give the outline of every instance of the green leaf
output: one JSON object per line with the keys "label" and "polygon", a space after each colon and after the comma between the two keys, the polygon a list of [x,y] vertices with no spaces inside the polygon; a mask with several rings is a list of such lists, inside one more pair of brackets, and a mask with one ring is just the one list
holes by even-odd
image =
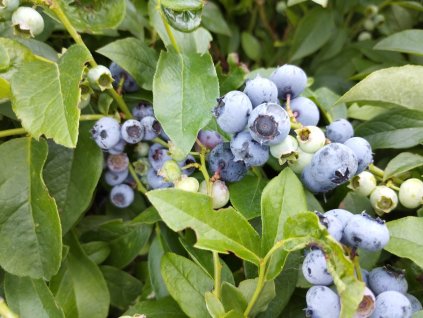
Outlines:
{"label": "green leaf", "polygon": [[53,318],[64,318],[63,312],[55,302],[55,300],[45,281],[41,279],[32,279],[28,277],[19,277],[6,273],[4,283],[7,302],[11,309],[18,315],[22,317]]}
{"label": "green leaf", "polygon": [[220,93],[222,96],[230,91],[235,90],[242,86],[244,84],[247,73],[248,73],[244,65],[240,64],[237,54],[233,53],[228,55],[227,62],[228,70],[224,70],[222,64],[220,63],[216,65],[216,71],[219,79]]}
{"label": "green leaf", "polygon": [[377,116],[386,112],[389,111],[390,107],[385,106],[381,106],[365,105],[360,106],[356,103],[354,103],[348,107],[348,118],[357,119],[359,120],[366,121],[370,120]]}
{"label": "green leaf", "polygon": [[91,202],[94,191],[99,180],[103,169],[103,153],[91,138],[90,129],[93,123],[83,123],[80,127],[80,132],[76,149],[68,149],[53,142],[49,142],[49,151],[46,163],[43,172],[45,182],[51,194],[55,199],[59,211],[63,234],[67,233],[87,208]]}
{"label": "green leaf", "polygon": [[[266,310],[268,306],[271,301],[276,295],[275,288],[275,284],[273,280],[270,280],[265,283],[257,300],[250,313],[254,318],[257,314]],[[258,278],[253,279],[248,279],[240,282],[238,289],[240,290],[247,302],[251,301],[258,282]]]}
{"label": "green leaf", "polygon": [[233,207],[243,214],[245,218],[250,219],[259,216],[261,211],[260,202],[262,193],[268,181],[262,178],[259,178],[255,176],[245,176],[241,181],[234,183],[229,184],[230,200]]}
{"label": "green leaf", "polygon": [[294,216],[299,213],[307,211],[307,204],[302,183],[291,169],[285,168],[279,175],[270,181],[264,189],[261,200],[262,212],[262,223],[263,227],[262,242],[263,253],[269,251],[275,243],[284,237],[284,229],[286,221],[290,216]]}
{"label": "green leaf", "polygon": [[125,309],[138,297],[142,290],[142,283],[137,279],[131,275],[126,272],[110,266],[102,266],[101,270],[107,283],[110,295],[110,301],[111,305],[117,308],[121,309]]}
{"label": "green leaf", "polygon": [[200,0],[161,0],[161,5],[165,7],[173,10],[182,11],[192,10],[199,9],[204,5],[202,1]]}
{"label": "green leaf", "polygon": [[345,209],[351,212],[351,213],[358,214],[364,211],[365,212],[370,215],[375,216],[375,213],[370,201],[369,198],[358,193],[352,191],[347,194],[341,204],[343,209]]}
{"label": "green leaf", "polygon": [[38,40],[30,38],[16,38],[16,42],[17,41],[31,50],[33,54],[43,57],[50,60],[54,62],[58,62],[58,54],[51,46],[44,42],[42,42]]}
{"label": "green leaf", "polygon": [[241,214],[232,208],[223,209],[216,211],[212,209],[212,205],[211,198],[205,195],[197,193],[191,193],[175,189],[148,191],[147,196],[152,204],[155,206],[164,222],[175,232],[180,231],[186,228],[191,228],[196,232],[197,238],[196,247],[223,253],[233,252],[238,256],[253,263],[258,264],[260,251],[260,239],[258,234]]}
{"label": "green leaf", "polygon": [[179,255],[171,253],[168,253],[163,256],[161,267],[163,278],[171,295],[178,303],[183,311],[190,317],[209,317],[204,298],[206,292],[210,291],[213,287],[213,280],[197,265],[191,261]]}
{"label": "green leaf", "polygon": [[224,315],[225,311],[223,305],[217,296],[211,292],[206,292],[205,295],[206,306],[209,313],[212,317],[213,318],[218,318]]}
{"label": "green leaf", "polygon": [[390,239],[388,245],[384,248],[391,253],[400,257],[408,258],[417,264],[418,266],[423,267],[423,218],[409,216],[397,220],[391,221],[387,223],[390,233]]}
{"label": "green leaf", "polygon": [[196,139],[198,131],[206,125],[210,120],[212,115],[211,111],[215,103],[215,99],[219,96],[218,80],[211,56],[208,54],[201,55],[193,53],[189,54],[178,54],[170,52],[162,52],[160,56],[153,82],[153,92],[155,115],[160,122],[165,132],[175,144],[179,148],[186,153],[190,151]]}
{"label": "green leaf", "polygon": [[203,25],[209,30],[215,33],[224,35],[231,36],[231,30],[228,25],[219,8],[215,3],[211,2],[207,2],[203,8],[202,21]]}
{"label": "green leaf", "polygon": [[404,152],[399,154],[394,158],[390,160],[385,169],[383,181],[387,180],[390,178],[398,176],[408,171],[412,170],[421,166],[423,166],[423,156],[409,152]]}
{"label": "green leaf", "polygon": [[187,316],[183,313],[178,305],[171,297],[161,299],[157,300],[151,300],[141,301],[129,308],[125,315],[135,315],[141,313],[145,315],[149,318],[162,318],[166,317],[179,318],[186,318]]}
{"label": "green leaf", "polygon": [[47,155],[47,143],[43,140],[38,142],[28,137],[11,139],[0,145],[0,166],[4,168],[0,170],[0,201],[2,205],[0,213],[0,264],[2,268],[14,275],[48,279],[58,271],[62,255],[62,246],[60,222],[55,202],[50,196],[41,176],[42,171]]}
{"label": "green leaf", "polygon": [[8,58],[8,67],[4,69],[2,67],[0,70],[0,77],[8,81],[12,78],[12,77],[24,63],[29,62],[36,60],[36,58],[32,52],[25,46],[14,40],[0,37],[0,46],[3,51],[7,54]]}
{"label": "green leaf", "polygon": [[233,285],[226,282],[225,281],[222,285],[221,296],[221,300],[225,309],[225,311],[229,311],[234,310],[238,312],[244,312],[248,304],[248,303],[240,289],[237,288]]}
{"label": "green leaf", "polygon": [[65,13],[71,23],[79,32],[92,33],[103,33],[105,29],[112,29],[117,27],[123,19],[126,11],[125,2],[124,0],[105,1],[86,1],[64,0],[58,0],[57,2]]}
{"label": "green leaf", "polygon": [[422,311],[418,311],[413,313],[412,318],[423,318],[423,309]]}
{"label": "green leaf", "polygon": [[0,77],[0,103],[2,102],[1,100],[6,99],[10,99],[11,96],[10,85],[8,81]]}
{"label": "green leaf", "polygon": [[423,92],[420,88],[423,75],[423,66],[410,65],[398,67],[392,67],[376,71],[372,73],[352,88],[342,96],[339,102],[372,102],[393,104],[405,107],[411,109],[422,110],[420,101],[423,99]]}
{"label": "green leaf", "polygon": [[255,60],[255,61],[260,60],[261,56],[261,47],[260,43],[255,36],[251,34],[248,32],[242,32],[241,37],[241,44],[243,49],[245,53],[250,59]]}
{"label": "green leaf", "polygon": [[315,8],[307,13],[300,21],[293,37],[290,55],[291,55],[290,61],[301,59],[315,52],[319,49],[329,40],[334,28],[334,16],[331,11],[320,8]]}
{"label": "green leaf", "polygon": [[22,121],[22,125],[33,137],[38,139],[42,134],[58,143],[68,147],[75,147],[77,142],[80,112],[78,105],[80,97],[80,92],[79,83],[82,76],[85,63],[91,59],[90,53],[82,46],[78,45],[74,45],[67,50],[62,56],[58,64],[41,61],[30,62],[22,65],[12,78],[11,83],[13,108],[18,118]]}
{"label": "green leaf", "polygon": [[375,45],[374,49],[379,50],[395,51],[397,52],[413,54],[419,55],[423,55],[423,30],[416,30],[407,30],[403,31],[390,35],[379,42]]}
{"label": "green leaf", "polygon": [[143,42],[135,38],[128,38],[122,39],[110,43],[95,51],[107,57],[111,60],[115,62],[124,69],[135,79],[137,83],[145,89],[150,90],[152,89],[152,82],[158,58],[156,51],[148,46]]}
{"label": "green leaf", "polygon": [[160,236],[162,235],[157,235],[151,243],[148,255],[148,266],[149,274],[151,285],[155,294],[156,299],[160,299],[170,295],[169,294],[161,273],[160,269],[160,265],[164,254],[170,251],[170,248],[166,244],[165,240]]}
{"label": "green leaf", "polygon": [[132,220],[134,223],[153,224],[157,223],[157,222],[161,221],[160,215],[158,213],[156,209],[152,206],[150,206],[142,212],[136,217]]}
{"label": "green leaf", "polygon": [[82,244],[82,249],[83,247],[84,252],[89,258],[91,260],[97,265],[103,263],[107,258],[110,254],[110,250],[109,246],[106,242],[100,241],[93,241],[86,243]]}
{"label": "green leaf", "polygon": [[106,282],[100,270],[95,263],[90,260],[83,251],[77,239],[72,232],[65,237],[65,242],[70,248],[69,253],[63,262],[60,271],[50,282],[50,288],[55,296],[56,301],[62,308],[66,317],[81,318],[89,317],[92,318],[103,318],[107,316],[109,308],[110,298]]}
{"label": "green leaf", "polygon": [[332,120],[336,120],[342,118],[347,118],[347,108],[345,103],[339,103],[337,102],[340,96],[335,93],[329,89],[325,87],[321,87],[314,91],[311,97],[313,98],[323,113],[329,114]]}
{"label": "green leaf", "polygon": [[369,121],[355,127],[355,132],[357,136],[360,136],[368,140],[371,145],[373,150],[378,149],[393,148],[398,149],[409,148],[422,143],[423,141],[423,112],[415,110],[404,110],[400,109],[387,112],[376,117]]}

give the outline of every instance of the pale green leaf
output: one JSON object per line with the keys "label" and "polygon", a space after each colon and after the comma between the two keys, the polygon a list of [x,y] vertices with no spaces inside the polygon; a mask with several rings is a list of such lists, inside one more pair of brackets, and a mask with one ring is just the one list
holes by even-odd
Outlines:
{"label": "pale green leaf", "polygon": [[166,317],[179,318],[186,318],[187,316],[183,313],[178,305],[171,297],[161,299],[157,300],[144,300],[137,303],[128,309],[125,315],[133,315],[141,313],[145,315],[149,318],[162,318]]}
{"label": "pale green leaf", "polygon": [[25,46],[14,40],[6,38],[0,37],[0,46],[3,51],[7,54],[8,58],[8,63],[9,67],[5,69],[1,68],[0,77],[8,81],[12,78],[13,74],[15,74],[21,65],[25,64],[24,63],[36,60],[35,55]]}
{"label": "pale green leaf", "polygon": [[8,81],[0,77],[0,102],[4,99],[10,99],[11,96],[10,85]]}
{"label": "pale green leaf", "polygon": [[148,255],[148,264],[149,276],[151,285],[156,297],[156,299],[160,299],[170,295],[167,289],[160,270],[160,266],[163,256],[166,252],[170,252],[170,248],[166,244],[161,235],[157,235],[151,243]]}
{"label": "pale green leaf", "polygon": [[[258,298],[257,298],[256,302],[251,311],[251,316],[254,316],[261,312],[265,311],[272,299],[276,296],[275,287],[275,282],[272,280],[265,282],[265,283]],[[258,282],[258,278],[253,279],[248,279],[240,282],[238,289],[240,290],[247,302],[251,301],[256,288]]]}
{"label": "pale green leaf", "polygon": [[209,313],[212,317],[213,318],[218,318],[224,315],[225,311],[223,305],[215,294],[211,292],[206,292],[205,295],[206,306]]}
{"label": "pale green leaf", "polygon": [[389,161],[385,169],[384,174],[384,180],[401,175],[401,174],[416,168],[423,166],[423,156],[414,153],[408,152],[404,152],[399,154],[394,158]]}
{"label": "pale green leaf", "polygon": [[419,55],[423,55],[423,30],[416,30],[406,30],[390,35],[379,42],[375,45],[374,49],[379,50],[383,50],[400,52]]}

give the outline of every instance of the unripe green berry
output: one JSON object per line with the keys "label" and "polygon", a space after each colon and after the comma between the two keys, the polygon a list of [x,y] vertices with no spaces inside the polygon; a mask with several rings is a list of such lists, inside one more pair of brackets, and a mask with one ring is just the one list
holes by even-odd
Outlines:
{"label": "unripe green berry", "polygon": [[357,40],[360,41],[364,41],[373,39],[372,38],[372,34],[366,31],[362,31],[364,32],[361,32],[358,36]]}
{"label": "unripe green berry", "polygon": [[367,171],[364,171],[359,174],[355,176],[352,178],[348,187],[358,193],[364,196],[369,196],[374,189],[376,188],[377,182],[375,176],[371,173]]}
{"label": "unripe green berry", "polygon": [[373,23],[377,26],[378,26],[384,23],[385,22],[385,18],[384,15],[380,14],[378,14],[373,17]]}
{"label": "unripe green berry", "polygon": [[198,192],[200,185],[197,179],[183,175],[182,178],[175,183],[175,188],[190,192]]}
{"label": "unripe green berry", "polygon": [[363,25],[364,29],[370,32],[374,30],[375,28],[375,23],[371,20],[373,19],[368,19],[364,21]]}
{"label": "unripe green berry", "polygon": [[379,10],[378,6],[374,5],[368,5],[365,10],[365,14],[369,16],[372,16],[378,13],[379,11]]}
{"label": "unripe green berry", "polygon": [[16,10],[19,6],[20,2],[19,0],[0,0],[0,16],[9,14]]}
{"label": "unripe green berry", "polygon": [[291,160],[295,160],[297,156],[298,144],[297,140],[292,136],[288,135],[283,141],[282,143],[270,146],[270,151],[271,155],[277,159],[278,159],[280,165],[283,165],[286,161]]}
{"label": "unripe green berry", "polygon": [[297,140],[300,148],[305,152],[310,153],[314,153],[324,146],[326,141],[325,135],[319,127],[315,126],[306,126],[295,131],[297,135]]}
{"label": "unripe green berry", "polygon": [[177,162],[176,162],[172,160],[167,160],[163,165],[161,169],[159,170],[158,175],[162,176],[165,180],[170,182],[174,182],[180,179],[182,174],[181,169]]}
{"label": "unripe green berry", "polygon": [[12,24],[15,30],[15,33],[21,35],[25,37],[34,37],[40,34],[44,29],[44,21],[40,13],[39,13],[34,9],[30,7],[20,7],[12,14]]}
{"label": "unripe green berry", "polygon": [[148,154],[150,146],[146,143],[145,142],[141,142],[137,144],[134,149],[135,154],[139,157],[146,157]]}
{"label": "unripe green berry", "polygon": [[418,207],[423,204],[423,181],[414,177],[403,182],[400,187],[399,194],[399,200],[403,206],[410,209],[414,209]]}
{"label": "unripe green berry", "polygon": [[133,161],[133,166],[136,173],[141,176],[146,176],[150,167],[150,163],[147,158],[141,158],[134,162]]}
{"label": "unripe green berry", "polygon": [[288,165],[295,173],[300,174],[301,174],[305,167],[310,164],[311,161],[313,157],[313,154],[305,152],[300,148],[297,151],[297,155],[295,159],[291,160],[288,161]]}
{"label": "unripe green berry", "polygon": [[[212,184],[211,194],[212,200],[212,205],[214,209],[218,209],[224,207],[229,201],[230,194],[229,191],[224,181],[218,180]],[[199,192],[202,193],[207,194],[207,184],[205,181],[201,181]]]}
{"label": "unripe green berry", "polygon": [[92,68],[88,71],[87,77],[91,87],[97,90],[103,91],[107,89],[111,89],[112,87],[113,79],[110,70],[106,67],[102,65],[99,65]]}
{"label": "unripe green berry", "polygon": [[395,191],[391,189],[386,186],[377,186],[373,191],[370,196],[370,201],[372,206],[375,210],[378,215],[382,215],[385,213],[389,213],[397,207],[398,201],[398,197]]}
{"label": "unripe green berry", "polygon": [[184,160],[186,156],[185,152],[181,150],[181,149],[177,147],[171,141],[169,144],[169,155],[176,161],[180,161]]}

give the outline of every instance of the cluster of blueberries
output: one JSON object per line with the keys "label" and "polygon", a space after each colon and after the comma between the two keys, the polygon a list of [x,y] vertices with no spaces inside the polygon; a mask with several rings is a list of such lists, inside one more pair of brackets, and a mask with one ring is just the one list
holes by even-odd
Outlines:
{"label": "cluster of blueberries", "polygon": [[[410,318],[414,312],[422,310],[422,306],[416,297],[407,293],[408,284],[405,278],[405,271],[388,266],[375,268],[369,272],[361,268],[360,275],[366,287],[363,299],[354,317],[359,318]],[[353,214],[346,210],[340,209],[335,209],[323,213],[316,212],[321,222],[327,229],[330,235],[339,242],[351,248],[351,257],[354,257],[357,248],[369,251],[379,251],[389,242],[389,232],[385,222],[378,218],[374,219],[366,213],[358,214]],[[307,291],[306,298],[307,307],[306,312],[307,317],[320,318],[338,318],[340,314],[340,300],[335,288],[327,287],[333,284],[333,279],[328,270],[327,261],[327,256],[323,250],[314,246],[305,256],[302,266],[302,272],[305,279],[313,286]]]}

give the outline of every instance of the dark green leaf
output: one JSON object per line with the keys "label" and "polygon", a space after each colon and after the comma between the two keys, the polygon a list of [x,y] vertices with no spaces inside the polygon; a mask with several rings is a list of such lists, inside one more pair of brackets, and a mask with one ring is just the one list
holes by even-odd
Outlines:
{"label": "dark green leaf", "polygon": [[368,197],[366,197],[358,193],[354,192],[348,192],[348,193],[344,199],[341,204],[342,208],[347,210],[355,214],[362,213],[360,212],[365,212],[369,214],[374,216],[375,214],[372,206]]}
{"label": "dark green leaf", "polygon": [[93,242],[86,243],[81,245],[84,251],[84,252],[88,257],[91,260],[98,265],[104,262],[110,254],[110,250],[109,246],[106,242],[98,241],[91,241]]}
{"label": "dark green leaf", "polygon": [[[250,313],[252,317],[261,312],[265,311],[271,301],[276,295],[275,288],[275,284],[273,280],[265,282],[265,283],[257,300]],[[238,288],[241,292],[248,303],[251,301],[257,285],[258,277],[254,279],[250,279],[241,281]]]}
{"label": "dark green leaf", "polygon": [[6,271],[19,276],[29,276],[33,278],[44,278],[48,279],[58,271],[62,255],[62,246],[60,222],[55,202],[50,196],[42,178],[42,171],[47,155],[47,143],[43,140],[38,142],[28,137],[11,140],[0,145],[0,172],[0,201],[2,205],[0,212],[0,264]]}
{"label": "dark green leaf", "polygon": [[178,305],[171,297],[161,299],[157,300],[151,300],[141,301],[133,306],[129,308],[125,315],[135,315],[141,313],[145,315],[149,318],[162,318],[166,317],[179,318],[185,318],[187,317],[181,310]]}
{"label": "dark green leaf", "polygon": [[329,89],[325,87],[321,87],[314,91],[312,97],[321,110],[325,113],[329,114],[331,119],[334,120],[347,117],[347,108],[345,103],[339,103],[337,102],[340,96],[335,93]]}
{"label": "dark green leaf", "polygon": [[17,38],[16,37],[16,41],[17,41],[31,50],[33,54],[43,57],[50,60],[54,62],[57,62],[59,57],[57,53],[51,46],[44,42],[35,39]]}
{"label": "dark green leaf", "polygon": [[207,2],[203,9],[202,22],[205,27],[209,30],[215,33],[231,36],[231,31],[228,25],[219,8],[215,3],[211,2]]}
{"label": "dark green leaf", "polygon": [[423,156],[416,154],[408,152],[399,153],[395,158],[391,159],[385,169],[384,176],[384,180],[397,176],[401,175],[401,174],[411,170],[419,167],[423,165]]}
{"label": "dark green leaf", "polygon": [[241,44],[243,49],[248,57],[253,60],[259,60],[261,57],[261,47],[260,43],[255,36],[250,33],[246,32],[242,32],[241,37]]}
{"label": "dark green leaf", "polygon": [[163,256],[165,253],[170,251],[170,248],[166,244],[165,240],[160,235],[156,235],[150,247],[148,255],[148,267],[151,285],[157,299],[163,298],[169,295],[169,293],[167,289],[161,273],[160,266]]}
{"label": "dark green leaf", "polygon": [[406,30],[391,35],[383,39],[375,45],[374,49],[379,50],[386,50],[419,55],[423,55],[423,30]]}
{"label": "dark green leaf", "polygon": [[221,289],[222,294],[221,299],[226,312],[233,310],[240,312],[244,312],[248,304],[248,303],[241,291],[233,285],[226,282],[225,281],[222,285],[222,291]]}
{"label": "dark green leaf", "polygon": [[142,212],[136,217],[133,220],[134,223],[153,224],[158,222],[161,221],[160,215],[158,213],[156,209],[152,206],[150,206]]}

